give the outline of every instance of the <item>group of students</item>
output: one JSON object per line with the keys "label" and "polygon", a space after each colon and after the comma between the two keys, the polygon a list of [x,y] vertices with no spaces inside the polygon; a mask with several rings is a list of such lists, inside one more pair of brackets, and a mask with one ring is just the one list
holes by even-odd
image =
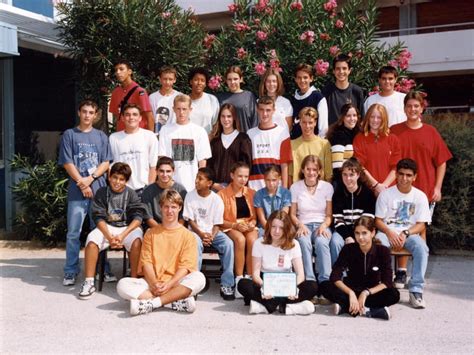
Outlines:
{"label": "group of students", "polygon": [[[334,313],[365,314],[372,317],[390,319],[389,306],[399,301],[399,294],[392,282],[389,246],[397,250],[405,247],[413,255],[413,270],[409,285],[410,303],[416,308],[424,308],[423,290],[428,254],[424,224],[431,222],[429,202],[439,202],[447,162],[451,155],[436,129],[420,120],[425,98],[415,91],[405,95],[393,91],[398,72],[388,65],[379,71],[380,93],[369,97],[365,102],[362,90],[348,80],[351,70],[350,57],[340,54],[333,62],[334,81],[319,91],[311,85],[313,75],[311,66],[302,64],[295,69],[295,81],[298,88],[291,100],[282,97],[284,90],[280,74],[271,68],[263,75],[257,101],[254,94],[239,88],[244,79],[239,67],[229,67],[225,78],[229,91],[217,97],[204,92],[208,78],[206,69],[198,68],[191,71],[188,78],[191,89],[189,96],[173,90],[177,72],[169,66],[160,71],[161,89],[150,96],[131,79],[132,71],[129,62],[119,61],[114,68],[119,85],[112,93],[110,109],[118,121],[117,132],[108,137],[92,127],[98,106],[88,99],[79,105],[79,126],[65,132],[61,141],[59,161],[71,178],[68,194],[68,228],[64,285],[73,285],[79,272],[79,237],[84,220],[89,213],[94,228],[87,238],[85,252],[85,279],[78,297],[86,299],[95,293],[94,279],[99,250],[124,247],[130,253],[130,277],[121,279],[117,286],[118,295],[130,301],[130,314],[144,314],[169,303],[176,310],[192,312],[195,308],[195,295],[205,286],[205,278],[200,272],[203,248],[210,245],[217,250],[222,263],[220,295],[226,300],[242,297],[252,313],[273,313],[276,309],[285,314],[308,314],[314,311],[313,301],[334,302]],[[298,293],[282,298],[263,294],[263,273],[276,272],[295,272]],[[407,260],[399,260],[400,269],[395,270],[395,287],[405,287]],[[374,242],[374,235],[383,246]]]}

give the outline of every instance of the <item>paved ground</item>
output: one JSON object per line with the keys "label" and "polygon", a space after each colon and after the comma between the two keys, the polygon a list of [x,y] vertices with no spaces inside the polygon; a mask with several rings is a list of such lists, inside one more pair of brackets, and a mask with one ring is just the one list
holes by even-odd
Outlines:
{"label": "paved ground", "polygon": [[[332,316],[328,306],[316,306],[315,314],[308,316],[261,315],[248,315],[248,309],[241,301],[225,302],[219,297],[217,284],[212,281],[210,290],[198,298],[198,308],[194,314],[183,314],[164,309],[145,316],[129,317],[128,303],[119,299],[115,291],[115,284],[105,284],[103,292],[86,301],[77,299],[78,286],[66,287],[61,285],[64,250],[54,249],[21,249],[6,243],[0,243],[0,289],[1,293],[0,316],[0,353],[34,352],[39,353],[133,352],[240,353],[327,353],[470,353],[474,353],[473,299],[474,289],[473,279],[474,257],[436,256],[430,258],[425,296],[428,306],[426,310],[414,310],[408,306],[408,291],[402,290],[402,302],[392,307],[393,319],[388,322],[359,317],[355,319],[347,316]],[[110,253],[113,269],[120,271],[121,253]]]}

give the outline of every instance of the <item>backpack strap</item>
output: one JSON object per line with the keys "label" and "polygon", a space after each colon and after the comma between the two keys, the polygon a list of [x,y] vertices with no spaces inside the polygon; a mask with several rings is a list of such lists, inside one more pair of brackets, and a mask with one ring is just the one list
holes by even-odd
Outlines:
{"label": "backpack strap", "polygon": [[136,86],[132,88],[122,100],[120,103],[119,108],[119,116],[121,115],[125,106],[128,102],[128,101],[133,93],[139,88],[139,85],[136,85]]}

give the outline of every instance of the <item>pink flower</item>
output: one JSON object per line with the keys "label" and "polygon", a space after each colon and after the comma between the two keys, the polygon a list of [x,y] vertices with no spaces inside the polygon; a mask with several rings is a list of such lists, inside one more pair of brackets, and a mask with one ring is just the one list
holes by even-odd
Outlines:
{"label": "pink flower", "polygon": [[321,40],[329,41],[331,38],[329,34],[325,33],[321,33],[320,36],[319,36]]}
{"label": "pink flower", "polygon": [[241,23],[235,23],[234,25],[234,29],[239,32],[242,32],[250,30],[250,25],[249,27],[245,21]]}
{"label": "pink flower", "polygon": [[261,76],[265,73],[266,69],[266,64],[263,60],[262,62],[256,63],[254,67],[254,69],[257,75]]}
{"label": "pink flower", "polygon": [[209,79],[208,85],[210,89],[214,90],[218,89],[221,85],[222,81],[222,77],[219,75],[217,74],[213,76]]}
{"label": "pink flower", "polygon": [[394,59],[395,60],[390,60],[388,63],[388,65],[395,67],[399,66],[398,65],[398,61]]}
{"label": "pink flower", "polygon": [[368,94],[368,96],[371,96],[378,93],[379,91],[379,86],[375,86],[372,91],[371,90]]}
{"label": "pink flower", "polygon": [[413,79],[402,78],[399,83],[396,84],[396,86],[395,90],[400,92],[407,93],[413,88],[417,85]]}
{"label": "pink flower", "polygon": [[231,13],[236,13],[238,11],[239,7],[237,4],[232,4],[228,5],[228,8]]}
{"label": "pink flower", "polygon": [[326,75],[329,68],[329,63],[324,61],[323,59],[318,59],[315,63],[314,68],[316,72],[316,75],[320,76],[324,76]]}
{"label": "pink flower", "polygon": [[337,1],[335,0],[328,0],[323,6],[326,12],[332,12],[337,6]]}
{"label": "pink flower", "polygon": [[165,19],[170,17],[171,16],[171,12],[163,12],[161,15],[162,18]]}
{"label": "pink flower", "polygon": [[255,6],[255,10],[258,12],[262,12],[267,11],[267,7],[269,3],[269,0],[259,0],[257,4]]}
{"label": "pink flower", "polygon": [[247,51],[242,47],[241,47],[237,49],[237,57],[240,59],[242,59],[247,56]]}
{"label": "pink flower", "polygon": [[268,34],[266,32],[262,31],[257,31],[256,33],[257,39],[261,41],[265,41],[268,37]]}
{"label": "pink flower", "polygon": [[412,57],[412,54],[406,49],[404,49],[399,55],[397,58],[392,60],[387,63],[390,65],[396,67],[398,67],[403,70],[407,69],[409,66],[409,62]]}
{"label": "pink flower", "polygon": [[273,58],[271,59],[270,60],[270,67],[278,71],[278,72],[282,72],[282,68],[280,66],[280,61],[278,59],[274,58]]}
{"label": "pink flower", "polygon": [[340,29],[344,27],[344,22],[342,20],[338,19],[335,24],[335,27]]}
{"label": "pink flower", "polygon": [[290,4],[290,9],[293,10],[302,11],[303,7],[302,3],[298,1],[296,1]]}
{"label": "pink flower", "polygon": [[338,53],[340,51],[339,47],[335,45],[335,46],[330,47],[329,50],[331,56],[335,57]]}
{"label": "pink flower", "polygon": [[275,58],[277,58],[277,54],[275,49],[271,49],[269,52],[270,57]]}
{"label": "pink flower", "polygon": [[212,34],[207,34],[203,41],[205,47],[209,49],[210,48],[212,47],[212,43],[213,43],[216,37],[216,35]]}
{"label": "pink flower", "polygon": [[255,25],[258,26],[259,26],[261,21],[260,18],[255,18],[254,21]]}
{"label": "pink flower", "polygon": [[308,31],[310,30],[303,32],[300,36],[300,40],[307,42],[309,44],[313,43],[315,39],[315,35],[313,31]]}

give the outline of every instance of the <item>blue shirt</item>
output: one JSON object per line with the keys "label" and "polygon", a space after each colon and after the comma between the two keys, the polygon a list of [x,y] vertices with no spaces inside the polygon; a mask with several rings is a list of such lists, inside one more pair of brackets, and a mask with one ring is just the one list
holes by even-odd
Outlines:
{"label": "blue shirt", "polygon": [[[76,127],[65,131],[61,139],[58,164],[63,165],[71,162],[77,169],[79,173],[83,178],[93,174],[99,165],[104,162],[113,160],[108,139],[104,132],[94,128],[88,132],[83,132]],[[68,191],[68,201],[76,201],[85,199],[81,191],[70,176]],[[106,185],[105,175],[103,175],[92,183],[91,187],[94,193],[101,187]]]}
{"label": "blue shirt", "polygon": [[267,190],[265,187],[257,191],[254,197],[254,208],[263,208],[266,220],[273,211],[281,210],[282,208],[291,206],[291,194],[289,190],[280,186],[279,186],[275,195],[271,196],[269,195]]}

